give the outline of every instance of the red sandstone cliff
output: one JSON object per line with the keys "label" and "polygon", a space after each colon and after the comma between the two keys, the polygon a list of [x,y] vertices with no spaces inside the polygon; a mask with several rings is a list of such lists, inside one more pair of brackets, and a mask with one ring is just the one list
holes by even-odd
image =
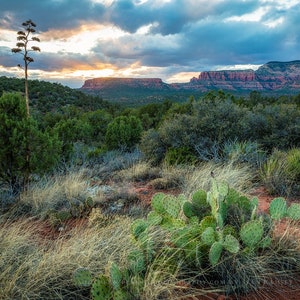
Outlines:
{"label": "red sandstone cliff", "polygon": [[212,89],[234,91],[251,91],[255,90],[262,91],[270,91],[290,93],[300,93],[300,60],[288,62],[270,62],[262,66],[256,70],[235,70],[207,71],[201,72],[198,78],[193,78],[187,83],[178,83],[170,84],[164,83],[160,78],[98,78],[86,80],[81,89],[90,92],[105,95],[108,99],[113,92],[117,97],[130,95],[134,96],[139,93],[158,94],[163,91],[165,93],[169,91],[175,93],[179,91],[189,91],[206,92]]}
{"label": "red sandstone cliff", "polygon": [[162,89],[168,88],[168,84],[164,83],[160,78],[118,78],[108,77],[104,77],[102,78],[98,78],[86,80],[83,86],[82,85],[82,89],[99,89],[120,88],[124,87],[129,88]]}
{"label": "red sandstone cliff", "polygon": [[284,90],[282,89],[291,90],[300,90],[300,61],[294,61],[290,62],[270,62],[262,66],[255,71],[251,70],[235,70],[209,71],[201,72],[198,78],[191,78],[190,84],[196,87],[205,89],[214,88],[229,90]]}

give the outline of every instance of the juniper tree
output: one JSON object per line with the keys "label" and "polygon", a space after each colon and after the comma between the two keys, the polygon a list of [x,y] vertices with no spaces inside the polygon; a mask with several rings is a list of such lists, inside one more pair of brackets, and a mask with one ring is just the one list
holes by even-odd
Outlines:
{"label": "juniper tree", "polygon": [[[58,161],[60,157],[61,143],[57,135],[49,130],[42,131],[38,128],[38,124],[32,117],[28,117],[26,111],[26,105],[24,97],[17,93],[4,93],[0,98],[0,184],[7,184],[15,195],[19,194],[21,190],[27,188],[30,174],[42,174],[52,168]],[[27,156],[29,142],[30,144],[30,161]]]}
{"label": "juniper tree", "polygon": [[[17,48],[13,48],[10,50],[14,53],[21,53],[23,57],[24,62],[25,84],[25,92],[26,106],[27,116],[29,116],[29,104],[28,81],[28,65],[33,62],[34,62],[34,59],[28,54],[31,52],[41,51],[39,47],[35,46],[30,47],[29,43],[32,42],[40,42],[39,38],[32,35],[37,31],[35,30],[36,24],[30,19],[22,23],[24,30],[18,31],[17,34],[17,38],[18,42],[16,44]],[[22,67],[20,64],[17,66]]]}

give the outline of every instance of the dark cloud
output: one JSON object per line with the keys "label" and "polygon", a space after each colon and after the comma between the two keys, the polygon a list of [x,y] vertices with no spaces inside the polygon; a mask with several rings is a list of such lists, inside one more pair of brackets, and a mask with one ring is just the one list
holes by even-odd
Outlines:
{"label": "dark cloud", "polygon": [[22,22],[28,19],[32,19],[38,26],[39,30],[44,31],[51,29],[57,29],[61,28],[66,29],[75,28],[84,22],[104,22],[105,6],[99,3],[94,4],[89,0],[49,0],[45,1],[27,0],[26,1],[20,0],[10,0],[8,1],[2,1],[0,5],[0,26],[4,28],[14,29],[18,29]]}
{"label": "dark cloud", "polygon": [[[99,39],[89,54],[70,53],[70,50],[56,54],[47,53],[47,49],[42,49],[42,53],[35,62],[35,68],[50,71],[59,71],[65,69],[71,69],[77,66],[82,69],[95,68],[101,64],[111,65],[117,68],[126,68],[134,64],[156,68],[165,68],[160,72],[165,76],[177,72],[198,71],[212,69],[216,66],[242,64],[262,64],[272,60],[286,61],[299,59],[300,39],[300,3],[291,1],[231,0],[174,0],[166,2],[157,0],[142,1],[132,0],[114,0],[110,5],[90,0],[49,0],[45,1],[29,0],[6,0],[0,2],[0,29],[18,30],[22,22],[30,18],[36,22],[38,30],[50,37],[54,30],[62,33],[65,29],[65,35],[77,33],[81,25],[109,24],[121,29],[128,34],[118,37],[111,36]],[[0,64],[6,67],[15,66],[18,62],[19,57],[10,53],[10,48],[2,47],[0,42]],[[257,10],[263,12],[259,20],[248,18]],[[139,30],[144,26],[149,26],[149,30],[142,35]],[[62,37],[53,37],[57,39]]]}

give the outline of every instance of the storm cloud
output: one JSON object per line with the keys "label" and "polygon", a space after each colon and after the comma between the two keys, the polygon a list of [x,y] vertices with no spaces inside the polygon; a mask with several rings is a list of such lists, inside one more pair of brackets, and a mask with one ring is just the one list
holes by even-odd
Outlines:
{"label": "storm cloud", "polygon": [[[112,76],[123,76],[130,74],[138,77],[146,74],[161,78],[166,81],[180,72],[200,72],[204,70],[213,70],[238,65],[260,65],[270,61],[289,61],[299,59],[300,39],[300,4],[298,0],[283,1],[279,0],[231,0],[123,0],[49,0],[45,1],[27,0],[12,0],[0,2],[0,65],[6,73],[18,63],[20,58],[10,52],[11,43],[16,41],[16,32],[24,20],[31,19],[37,24],[38,33],[41,37],[42,54],[37,54],[33,67],[44,72],[65,72],[66,76],[77,70],[82,70],[78,82],[91,75],[93,70],[108,70]],[[83,74],[89,69],[88,75]]]}

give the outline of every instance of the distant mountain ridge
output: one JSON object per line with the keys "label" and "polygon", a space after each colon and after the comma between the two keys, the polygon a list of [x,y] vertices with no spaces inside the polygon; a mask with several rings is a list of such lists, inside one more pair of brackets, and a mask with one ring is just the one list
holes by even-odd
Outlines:
{"label": "distant mountain ridge", "polygon": [[97,78],[86,80],[81,88],[82,91],[89,93],[96,94],[102,97],[106,100],[125,100],[131,97],[141,100],[141,97],[164,97],[167,95],[174,95],[177,93],[184,95],[205,93],[211,90],[221,90],[244,94],[254,90],[264,93],[291,94],[295,94],[300,93],[300,60],[286,62],[280,62],[274,61],[264,64],[255,71],[251,69],[243,70],[233,70],[205,71],[201,72],[198,77],[193,77],[188,83],[174,83],[168,84],[164,82],[159,78],[115,78],[109,77]]}

